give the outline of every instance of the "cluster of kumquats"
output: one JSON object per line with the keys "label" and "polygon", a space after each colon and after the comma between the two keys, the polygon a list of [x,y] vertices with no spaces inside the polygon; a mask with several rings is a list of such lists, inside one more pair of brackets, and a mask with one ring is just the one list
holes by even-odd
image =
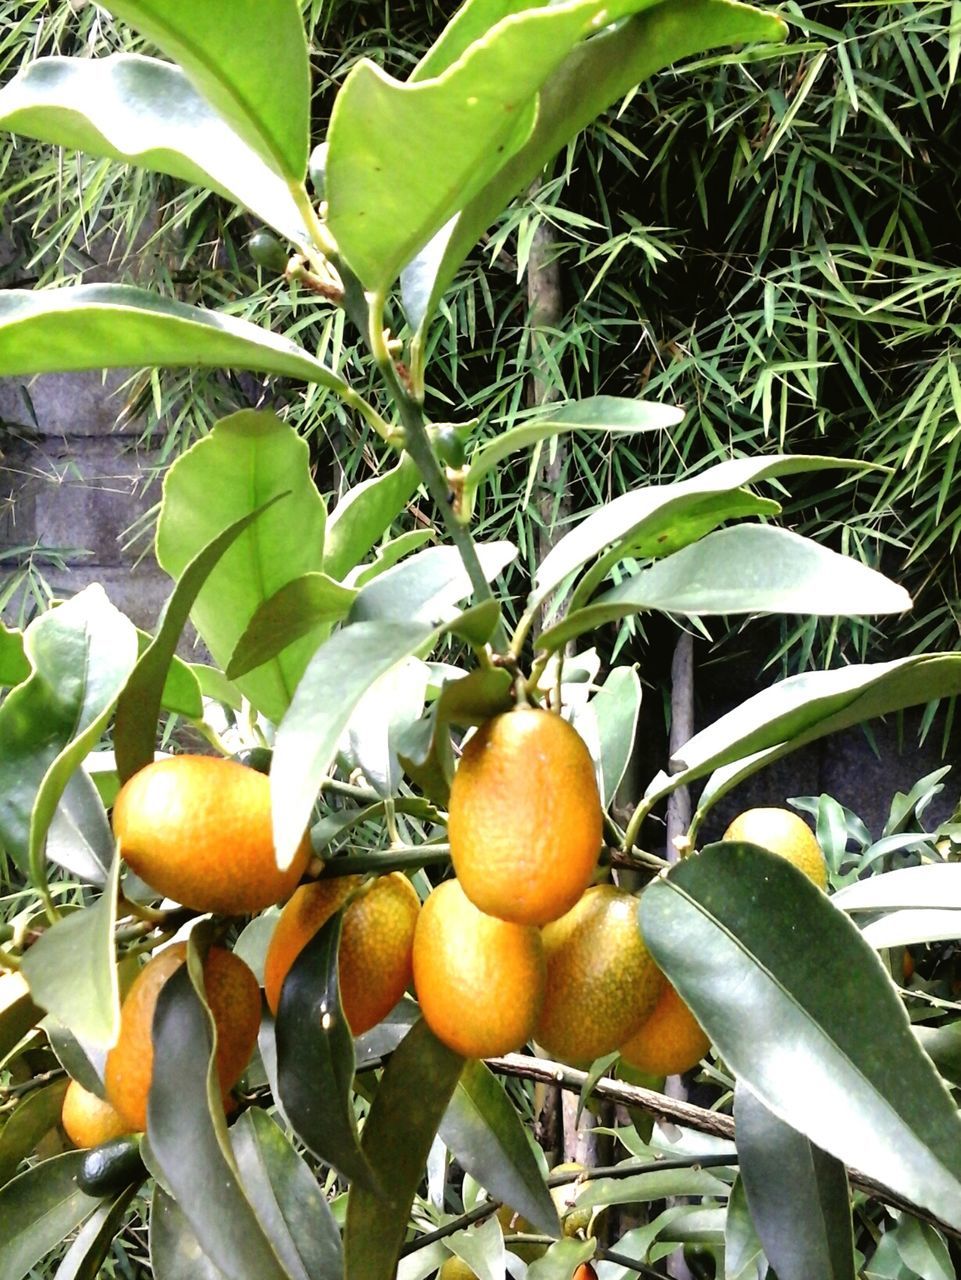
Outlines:
{"label": "cluster of kumquats", "polygon": [[[468,740],[454,778],[449,804],[449,834],[454,875],[435,888],[422,907],[411,882],[399,871],[371,878],[330,875],[300,884],[311,857],[306,834],[291,867],[281,872],[275,863],[268,777],[234,761],[184,755],[150,764],[124,784],[114,806],[114,830],[126,864],[154,890],[193,910],[231,916],[255,913],[286,899],[265,957],[264,984],[267,1004],[276,1013],[285,978],[301,950],[335,911],[343,909],[338,973],[344,1014],[355,1036],[379,1023],[413,982],[424,1018],[440,1040],[465,1057],[488,1059],[531,1043],[564,1062],[583,1064],[618,1049],[627,1064],[657,1077],[694,1067],[709,1047],[708,1038],[652,960],[639,929],[636,896],[611,884],[594,884],[602,841],[602,815],[593,762],[582,739],[564,718],[545,710],[522,708],[491,718]],[[107,1057],[103,1100],[71,1081],[64,1104],[63,1128],[79,1147],[144,1129],[153,1064],[152,1022],[159,991],[187,954],[183,943],[161,949],[140,971],[122,1005],[119,1039]],[[253,1052],[261,1016],[260,986],[247,964],[229,950],[212,946],[203,968],[206,996],[217,1027],[217,1069],[225,1102]],[[735,821],[725,838],[757,842],[787,856],[823,887],[826,877],[823,856],[807,825],[786,810],[753,810]]]}

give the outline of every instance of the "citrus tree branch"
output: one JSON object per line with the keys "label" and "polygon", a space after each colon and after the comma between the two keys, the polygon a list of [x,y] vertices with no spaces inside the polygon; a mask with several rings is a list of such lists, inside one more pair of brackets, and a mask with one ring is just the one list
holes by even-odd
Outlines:
{"label": "citrus tree branch", "polygon": [[[732,1118],[642,1087],[604,1077],[592,1087],[592,1094],[627,1106],[638,1107],[656,1116],[718,1138],[735,1141],[735,1126]],[[567,1090],[582,1091],[588,1078],[587,1073],[554,1061],[510,1053],[500,1058],[487,1059],[485,1064],[497,1073],[545,1082]],[[961,1241],[961,1231],[882,1183],[851,1167],[847,1177],[852,1187],[890,1206],[907,1212],[953,1238]],[[734,1164],[737,1158],[733,1156],[727,1161]],[[667,1167],[662,1161],[657,1168]]]}

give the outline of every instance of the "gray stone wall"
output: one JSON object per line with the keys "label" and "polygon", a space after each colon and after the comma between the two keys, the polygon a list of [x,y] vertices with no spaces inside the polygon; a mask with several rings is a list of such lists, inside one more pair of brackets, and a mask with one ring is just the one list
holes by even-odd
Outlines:
{"label": "gray stone wall", "polygon": [[[142,537],[132,546],[126,545],[128,532],[159,499],[159,482],[147,482],[156,455],[139,441],[143,427],[134,421],[118,427],[117,419],[125,401],[118,392],[125,375],[115,372],[0,379],[0,549],[38,547],[37,567],[59,595],[69,596],[93,581],[102,582],[111,600],[140,626],[152,630],[171,583],[153,561],[150,540]],[[17,617],[23,601],[15,597],[4,610],[8,622]],[[15,565],[5,561],[5,579]],[[63,556],[64,568],[55,563]]]}

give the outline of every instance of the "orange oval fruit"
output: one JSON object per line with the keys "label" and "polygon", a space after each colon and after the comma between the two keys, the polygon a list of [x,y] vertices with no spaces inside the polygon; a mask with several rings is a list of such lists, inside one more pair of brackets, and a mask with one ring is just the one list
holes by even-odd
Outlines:
{"label": "orange oval fruit", "polygon": [[341,877],[318,881],[298,888],[282,911],[268,949],[265,964],[265,995],[272,1012],[277,1013],[283,981],[300,951],[351,894],[356,894],[344,910],[338,960],[341,1003],[353,1035],[361,1035],[382,1020],[398,1001],[412,980],[413,937],[420,908],[419,897],[407,877],[396,871],[363,886],[361,876]]}
{"label": "orange oval fruit", "polygon": [[450,1255],[442,1265],[438,1274],[438,1280],[478,1280],[476,1273],[468,1264],[455,1255]]}
{"label": "orange oval fruit", "polygon": [[644,943],[637,917],[638,900],[628,892],[608,885],[590,887],[570,911],[541,930],[547,966],[547,983],[542,1010],[534,1033],[536,1041],[554,1056],[570,1062],[589,1062],[623,1045],[654,1008],[664,979]]}
{"label": "orange oval fruit", "polygon": [[64,1095],[61,1117],[62,1127],[73,1144],[80,1149],[98,1146],[102,1143],[129,1133],[130,1127],[111,1104],[86,1089],[75,1080],[71,1080]]}
{"label": "orange oval fruit", "polygon": [[449,835],[453,865],[467,897],[483,912],[518,924],[541,925],[557,918],[575,904],[593,876],[602,842],[602,813],[593,762],[583,740],[567,721],[552,712],[527,708],[504,713],[485,722],[467,743],[452,783],[449,807]]}
{"label": "orange oval fruit", "polygon": [[710,1048],[710,1040],[673,986],[666,982],[652,1014],[620,1049],[621,1056],[628,1065],[653,1076],[665,1076],[683,1073],[698,1064]]}
{"label": "orange oval fruit", "polygon": [[[108,1053],[105,1075],[106,1095],[132,1132],[146,1129],[148,1095],[152,1078],[154,1055],[152,1022],[160,989],[186,958],[186,943],[179,943],[162,950],[148,962],[132,986],[121,1009],[121,1026],[117,1043]],[[256,1043],[261,1017],[260,989],[252,972],[240,958],[220,947],[210,947],[203,968],[205,993],[217,1030],[216,1066],[222,1093],[226,1095],[245,1069]]]}
{"label": "orange oval fruit", "polygon": [[152,763],[134,775],[122,786],[114,805],[113,828],[125,860],[136,874],[161,894],[198,911],[232,915],[257,912],[289,896],[302,875],[310,855],[309,838],[306,833],[290,868],[281,872],[276,865],[272,826],[269,779],[258,771],[230,760],[194,755],[182,755]]}
{"label": "orange oval fruit", "polygon": [[437,1037],[455,1051],[469,1058],[482,1058],[514,1051],[526,1043],[532,1034],[542,1000],[545,977],[544,957],[540,934],[536,927],[513,924],[482,913],[471,903],[456,880],[448,880],[435,889],[422,907],[415,932],[413,957],[414,981],[423,1016]]}
{"label": "orange oval fruit", "polygon": [[758,845],[787,859],[822,889],[826,889],[828,880],[826,861],[822,850],[809,826],[800,816],[792,811],[776,807],[758,807],[746,811],[735,818],[724,833],[723,840],[746,842]]}

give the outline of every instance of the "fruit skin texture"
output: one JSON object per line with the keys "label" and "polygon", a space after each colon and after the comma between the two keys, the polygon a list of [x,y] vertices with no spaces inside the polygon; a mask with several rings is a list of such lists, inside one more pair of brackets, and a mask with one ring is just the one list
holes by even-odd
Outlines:
{"label": "fruit skin texture", "polygon": [[589,1062],[621,1046],[652,1012],[662,989],[663,976],[645,946],[637,920],[637,899],[625,891],[605,884],[588,889],[569,913],[541,930],[547,964],[547,985],[542,1010],[534,1034],[535,1040],[554,1056],[570,1062]]}
{"label": "fruit skin texture", "polygon": [[476,1273],[461,1259],[452,1254],[443,1264],[438,1274],[438,1280],[477,1280]]}
{"label": "fruit skin texture", "polygon": [[812,831],[800,816],[790,810],[774,807],[760,807],[746,811],[734,819],[724,834],[723,840],[753,843],[787,859],[823,890],[827,887],[828,876],[824,855]]}
{"label": "fruit skin texture", "polygon": [[62,1127],[73,1144],[79,1148],[89,1148],[130,1133],[130,1127],[111,1104],[86,1089],[76,1081],[70,1080],[64,1097],[61,1118]]}
{"label": "fruit skin texture", "polygon": [[710,1048],[710,1040],[672,985],[666,984],[653,1012],[636,1033],[620,1049],[621,1056],[628,1065],[653,1076],[665,1076],[683,1073],[698,1064]]}
{"label": "fruit skin texture", "polygon": [[[128,1132],[146,1129],[148,1095],[152,1077],[154,1055],[152,1025],[157,999],[166,980],[186,961],[186,943],[178,943],[158,953],[144,968],[135,981],[121,1009],[121,1026],[118,1041],[108,1054],[105,1075],[107,1097],[127,1124]],[[261,1013],[260,991],[253,973],[239,957],[219,947],[210,947],[203,968],[206,999],[217,1027],[216,1063],[221,1092],[226,1095],[245,1069],[256,1043]]]}
{"label": "fruit skin texture", "polygon": [[483,912],[514,923],[542,925],[557,918],[573,906],[592,879],[602,842],[602,815],[593,762],[581,737],[562,717],[544,710],[520,709],[488,719],[468,742],[450,788],[449,835],[453,865],[467,897]]}
{"label": "fruit skin texture", "polygon": [[230,760],[183,754],[150,764],[129,779],[116,797],[112,825],[127,865],[155,890],[194,910],[229,915],[255,913],[289,896],[302,875],[311,852],[306,832],[290,868],[282,872],[276,866],[273,842],[269,779],[258,771]]}
{"label": "fruit skin texture", "polygon": [[456,880],[448,880],[433,891],[422,908],[415,933],[413,959],[414,981],[423,1016],[436,1036],[451,1049],[467,1058],[483,1058],[517,1050],[529,1040],[539,1012],[545,984],[545,965],[540,933],[535,927],[514,924],[483,914],[471,903]]}
{"label": "fruit skin texture", "polygon": [[381,877],[361,890],[362,877],[354,876],[318,881],[298,888],[282,912],[268,949],[265,964],[265,993],[271,1012],[277,1013],[283,981],[300,951],[352,892],[360,891],[344,911],[338,960],[341,1002],[352,1033],[359,1036],[382,1020],[398,1001],[412,980],[413,937],[420,908],[419,897],[408,879],[398,871]]}

